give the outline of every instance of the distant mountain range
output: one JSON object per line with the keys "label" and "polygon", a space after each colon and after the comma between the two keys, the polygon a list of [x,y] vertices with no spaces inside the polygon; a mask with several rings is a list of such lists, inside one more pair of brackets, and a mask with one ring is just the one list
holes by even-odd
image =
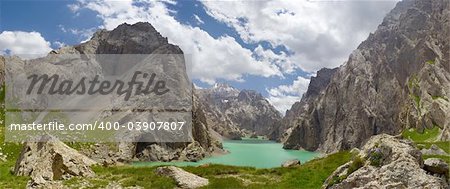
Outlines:
{"label": "distant mountain range", "polygon": [[205,110],[209,126],[218,133],[226,138],[235,139],[239,139],[244,136],[250,137],[253,136],[267,136],[272,132],[273,128],[278,127],[278,123],[281,118],[281,114],[260,94],[255,91],[249,90],[243,90],[241,91],[226,84],[220,83],[214,85],[212,88],[196,90],[200,100]]}

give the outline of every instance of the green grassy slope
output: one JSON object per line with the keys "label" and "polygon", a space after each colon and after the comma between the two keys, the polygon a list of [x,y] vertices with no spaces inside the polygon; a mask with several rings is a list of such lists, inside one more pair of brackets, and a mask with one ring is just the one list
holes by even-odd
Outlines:
{"label": "green grassy slope", "polygon": [[[257,189],[264,188],[268,188],[272,189],[277,188],[320,188],[325,180],[336,168],[350,160],[351,155],[348,151],[344,151],[330,155],[324,158],[316,159],[310,161],[300,166],[291,168],[258,169],[247,167],[239,167],[214,164],[202,167],[182,167],[187,171],[209,179],[210,184],[203,188],[212,188],[216,189],[225,188],[253,188]],[[115,181],[119,183],[123,186],[140,186],[146,188],[172,188],[176,185],[173,180],[154,174],[156,167],[143,167],[123,166],[121,167],[95,167],[94,170],[98,176],[95,178],[74,178],[64,182],[70,187],[78,188],[84,182],[88,182],[92,188],[104,187],[111,181]]]}

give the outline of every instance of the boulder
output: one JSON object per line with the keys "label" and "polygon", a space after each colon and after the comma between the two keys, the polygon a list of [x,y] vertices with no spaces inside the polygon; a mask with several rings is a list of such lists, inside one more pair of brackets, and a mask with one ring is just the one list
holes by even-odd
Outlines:
{"label": "boulder", "polygon": [[386,134],[382,134],[371,137],[368,142],[364,145],[359,154],[351,161],[338,168],[324,183],[323,188],[335,188],[339,189],[344,188],[448,188],[447,180],[439,176],[429,175],[423,168],[423,162],[420,151],[408,140],[401,139]]}
{"label": "boulder", "polygon": [[182,157],[185,157],[185,159],[192,162],[196,162],[204,158],[205,156],[205,151],[199,143],[200,142],[195,141],[191,143],[182,151]]}
{"label": "boulder", "polygon": [[429,158],[424,161],[424,169],[429,172],[433,174],[445,175],[448,179],[449,175],[449,166],[444,160],[437,158]]}
{"label": "boulder", "polygon": [[281,166],[284,167],[292,167],[296,166],[301,165],[301,162],[299,160],[295,159],[291,160],[288,160],[284,162],[283,162]]}
{"label": "boulder", "polygon": [[101,164],[105,167],[110,167],[121,166],[125,165],[120,159],[113,157],[106,157],[106,158],[102,160]]}
{"label": "boulder", "polygon": [[183,169],[172,166],[168,166],[164,167],[159,167],[156,169],[156,173],[160,175],[169,177],[175,180],[177,184],[180,188],[184,188],[189,189],[202,187],[208,185],[209,183],[208,179],[203,178],[194,174],[184,171]]}
{"label": "boulder", "polygon": [[162,161],[167,162],[172,160],[175,158],[173,153],[169,152],[169,150],[157,144],[153,144],[148,146],[147,146],[140,152],[136,154],[136,157],[142,160],[153,161]]}
{"label": "boulder", "polygon": [[421,153],[424,155],[448,155],[447,153],[436,145],[434,144],[433,143],[429,149],[425,149],[425,148],[421,150]]}
{"label": "boulder", "polygon": [[31,176],[33,185],[39,185],[50,181],[69,178],[73,176],[77,176],[90,177],[95,175],[90,166],[94,165],[96,162],[82,154],[81,154],[55,138],[46,135],[41,137],[37,142],[26,142],[23,147],[22,151],[19,158],[16,163],[14,170],[14,174],[18,176]]}

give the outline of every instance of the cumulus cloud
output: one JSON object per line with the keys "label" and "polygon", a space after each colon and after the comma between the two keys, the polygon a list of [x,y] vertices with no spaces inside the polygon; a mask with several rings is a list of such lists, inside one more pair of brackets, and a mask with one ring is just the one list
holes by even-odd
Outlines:
{"label": "cumulus cloud", "polygon": [[61,48],[67,45],[63,42],[58,41],[54,41],[53,44],[56,48]]}
{"label": "cumulus cloud", "polygon": [[167,8],[166,3],[174,4],[176,1],[142,1],[138,6],[130,0],[126,1],[108,1],[99,0],[95,1],[80,1],[78,6],[89,9],[96,12],[103,21],[103,27],[110,30],[125,22],[131,24],[141,21],[149,21],[163,36],[168,37],[170,43],[178,45],[184,50],[184,53],[192,56],[192,65],[188,65],[192,71],[192,77],[208,83],[212,84],[218,79],[222,79],[238,81],[242,81],[242,76],[248,74],[266,77],[273,76],[281,76],[282,74],[278,67],[266,59],[255,59],[251,50],[244,48],[232,37],[225,35],[215,39],[205,31],[197,27],[194,27],[180,23],[171,15],[174,11]]}
{"label": "cumulus cloud", "polygon": [[[213,1],[203,0],[202,4],[209,15],[219,21],[224,23],[233,28],[246,43],[255,44],[262,42],[267,42],[274,47],[284,47],[288,51],[276,54],[259,46],[254,50],[257,55],[274,63],[280,68],[283,73],[290,73],[298,69],[308,72],[308,77],[315,75],[316,71],[324,67],[332,68],[340,65],[345,62],[352,50],[372,32],[374,31],[383,18],[395,5],[398,0],[388,1],[284,1],[277,0],[259,1]],[[300,100],[302,95],[307,89],[310,80],[299,76],[291,85],[282,85],[268,90],[269,95],[268,100],[280,111],[284,113],[295,102]]]}
{"label": "cumulus cloud", "polygon": [[275,108],[282,113],[284,113],[290,108],[292,104],[301,99],[301,97],[307,90],[310,80],[299,76],[298,78],[291,83],[293,84],[287,85],[281,85],[277,87],[269,89],[266,90],[269,94],[269,95],[268,99]]}
{"label": "cumulus cloud", "polygon": [[285,115],[286,111],[289,110],[294,103],[299,101],[302,99],[298,96],[285,95],[283,96],[270,96],[266,99],[283,115]]}
{"label": "cumulus cloud", "polygon": [[265,40],[274,46],[283,46],[293,53],[291,56],[285,58],[289,64],[285,67],[288,71],[296,67],[300,68],[308,72],[314,72],[323,67],[336,67],[344,62],[352,50],[356,48],[359,43],[367,37],[370,32],[375,30],[377,26],[388,11],[393,8],[396,1],[305,1],[202,1],[209,15],[220,21],[225,23],[232,27],[238,32],[242,39],[249,43],[257,43]]}
{"label": "cumulus cloud", "polygon": [[40,57],[44,56],[52,50],[50,46],[51,44],[43,38],[41,34],[37,32],[11,31],[3,31],[0,35],[0,54],[10,54],[17,55],[25,59]]}
{"label": "cumulus cloud", "polygon": [[[102,27],[110,30],[125,22],[131,24],[141,21],[149,21],[163,36],[168,37],[170,43],[179,45],[192,60],[188,67],[192,71],[191,77],[212,84],[218,79],[243,81],[243,75],[251,75],[267,77],[274,76],[282,76],[300,69],[313,75],[319,69],[325,67],[336,67],[344,62],[352,50],[374,30],[388,11],[393,8],[396,1],[314,1],[244,1],[201,1],[209,15],[235,29],[241,39],[247,44],[257,44],[254,50],[245,48],[232,37],[227,35],[218,38],[214,38],[205,31],[197,27],[184,24],[179,22],[173,17],[177,11],[169,9],[166,5],[178,3],[172,0],[156,1],[140,1],[136,3],[131,0],[115,1],[100,0],[88,1],[81,0],[70,9],[76,13],[82,9],[88,9],[94,11],[103,21]],[[282,112],[289,108],[296,101],[300,100],[302,94],[306,91],[310,79],[299,77],[290,84],[268,89],[269,95],[268,99]],[[193,15],[194,21],[199,25],[205,22],[197,15]],[[259,45],[262,42],[268,42],[270,49]],[[283,51],[275,53],[272,48],[282,47]]]}

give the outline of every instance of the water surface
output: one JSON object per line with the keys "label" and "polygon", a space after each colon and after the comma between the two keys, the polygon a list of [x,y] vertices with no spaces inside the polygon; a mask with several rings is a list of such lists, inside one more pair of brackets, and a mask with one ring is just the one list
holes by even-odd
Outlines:
{"label": "water surface", "polygon": [[247,166],[259,168],[265,168],[280,167],[281,163],[287,160],[296,159],[300,160],[303,163],[316,157],[320,154],[319,153],[300,150],[286,150],[282,148],[282,144],[267,140],[257,139],[245,139],[241,140],[227,140],[223,141],[223,148],[231,153],[228,154],[206,158],[197,162],[138,162],[133,165],[140,166],[170,165],[183,166],[195,166],[207,163],[220,164],[238,166]]}

